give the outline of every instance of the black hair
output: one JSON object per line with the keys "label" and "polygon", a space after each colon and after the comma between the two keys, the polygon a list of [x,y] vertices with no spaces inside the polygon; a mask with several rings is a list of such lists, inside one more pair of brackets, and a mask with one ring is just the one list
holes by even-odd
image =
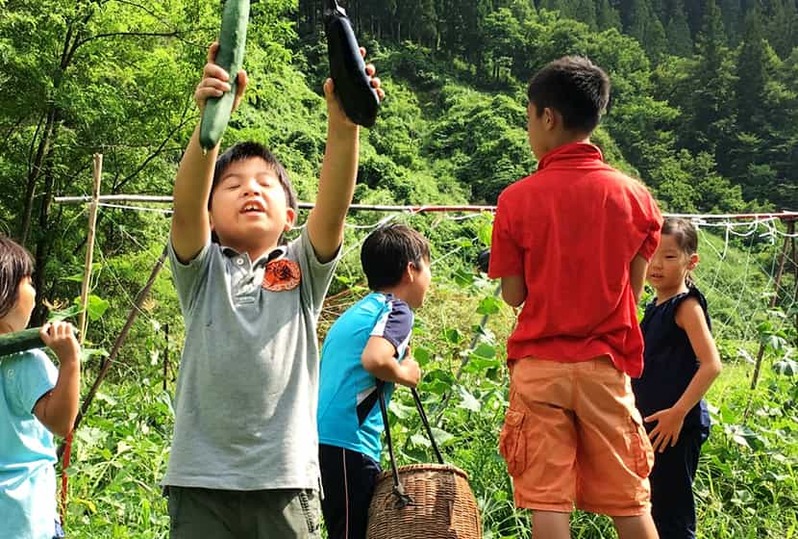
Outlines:
{"label": "black hair", "polygon": [[[698,235],[697,230],[691,221],[683,218],[671,217],[666,217],[663,222],[661,233],[663,235],[668,235],[674,237],[679,248],[685,255],[690,256],[697,253],[698,245]],[[688,272],[685,279],[686,285],[690,288],[694,288],[696,284],[691,272]]]}
{"label": "black hair", "polygon": [[674,237],[681,251],[685,254],[689,256],[697,253],[698,245],[698,234],[696,229],[692,222],[686,219],[674,217],[666,217],[663,222],[661,233],[663,235],[668,235]]}
{"label": "black hair", "polygon": [[553,61],[536,73],[529,83],[527,93],[528,100],[535,105],[538,118],[546,107],[555,110],[562,116],[564,128],[590,134],[597,126],[608,105],[610,92],[610,81],[608,75],[599,67],[595,65],[587,58],[578,56],[567,56]]}
{"label": "black hair", "polygon": [[251,158],[260,158],[264,160],[276,175],[285,193],[288,206],[296,212],[298,207],[297,197],[287,172],[281,162],[275,157],[273,153],[260,143],[250,141],[238,143],[226,150],[216,161],[210,197],[207,204],[210,210],[213,193],[228,167],[233,163]]}
{"label": "black hair", "polygon": [[14,241],[7,237],[0,235],[0,317],[6,316],[15,306],[19,298],[19,286],[23,279],[32,275],[34,268],[33,258],[26,249]]}
{"label": "black hair", "polygon": [[430,258],[430,249],[428,241],[417,231],[403,224],[391,224],[379,227],[370,234],[363,243],[361,250],[361,262],[370,289],[377,290],[396,285],[400,282],[408,264],[412,263],[418,266],[422,261],[429,262]]}

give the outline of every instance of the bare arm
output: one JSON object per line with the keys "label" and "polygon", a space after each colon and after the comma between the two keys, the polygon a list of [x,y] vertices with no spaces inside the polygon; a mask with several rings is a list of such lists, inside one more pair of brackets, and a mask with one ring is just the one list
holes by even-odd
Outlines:
{"label": "bare arm", "polygon": [[[212,184],[214,168],[219,150],[218,146],[205,153],[199,145],[199,124],[194,131],[179,166],[173,190],[174,211],[171,226],[171,240],[175,253],[180,261],[185,263],[193,259],[207,243],[210,236],[210,227],[207,206]],[[203,78],[196,89],[194,97],[198,107],[202,111],[208,97],[219,97],[230,88],[228,74],[220,67],[213,63],[219,45],[215,43],[209,48],[208,61],[203,70]],[[233,108],[234,111],[239,104],[247,83],[246,73],[242,71],[238,75],[237,93]]]}
{"label": "bare arm", "polygon": [[80,380],[80,347],[74,335],[74,330],[70,323],[63,322],[54,323],[43,326],[40,334],[44,343],[55,352],[59,360],[59,372],[55,387],[40,398],[34,406],[33,413],[46,428],[55,434],[64,437],[71,431],[78,411]]}
{"label": "bare arm", "polygon": [[[334,93],[334,86],[331,78],[324,82],[324,92],[328,113],[328,126],[327,141],[320,175],[318,193],[314,207],[309,216],[307,223],[309,238],[319,262],[328,262],[334,258],[343,240],[344,222],[353,196],[357,174],[359,145],[359,127],[347,118]],[[378,78],[373,78],[372,83],[381,99],[385,96]],[[374,66],[370,64],[365,68],[370,77],[376,72]],[[365,50],[361,48],[361,54],[365,55]]]}
{"label": "bare arm", "polygon": [[647,260],[638,254],[632,261],[630,265],[630,281],[634,295],[635,303],[639,303],[641,298],[648,264]]}
{"label": "bare arm", "polygon": [[361,362],[364,368],[378,379],[411,387],[416,387],[420,379],[421,374],[418,362],[407,356],[401,363],[395,358],[396,350],[388,340],[381,337],[371,336],[361,356]]}
{"label": "bare arm", "polygon": [[519,307],[525,302],[527,293],[525,282],[523,276],[510,276],[501,278],[501,287],[502,297],[504,301],[513,307]]}
{"label": "bare arm", "polygon": [[722,366],[717,348],[705,319],[703,311],[698,301],[689,297],[679,308],[676,314],[676,324],[684,329],[699,362],[698,370],[680,398],[671,408],[659,411],[646,418],[647,422],[658,422],[650,434],[653,450],[661,452],[677,443],[686,415],[704,396],[721,371]]}
{"label": "bare arm", "polygon": [[699,362],[699,368],[683,394],[674,406],[685,414],[695,406],[703,397],[722,370],[722,365],[717,347],[706,321],[703,310],[697,300],[689,297],[679,308],[676,314],[676,322],[686,333]]}

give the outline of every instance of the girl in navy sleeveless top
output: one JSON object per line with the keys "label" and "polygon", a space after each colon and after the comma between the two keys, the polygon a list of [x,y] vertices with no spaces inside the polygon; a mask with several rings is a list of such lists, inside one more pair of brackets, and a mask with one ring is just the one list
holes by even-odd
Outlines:
{"label": "girl in navy sleeveless top", "polygon": [[709,415],[703,397],[721,370],[720,358],[711,332],[706,300],[690,279],[690,272],[698,264],[697,231],[688,220],[667,217],[663,224],[661,242],[648,267],[647,279],[656,292],[656,299],[647,306],[641,325],[645,341],[643,375],[632,382],[637,406],[644,418],[655,453],[655,464],[650,475],[652,514],[661,539],[695,539],[696,519],[692,488],[701,446],[709,435]]}

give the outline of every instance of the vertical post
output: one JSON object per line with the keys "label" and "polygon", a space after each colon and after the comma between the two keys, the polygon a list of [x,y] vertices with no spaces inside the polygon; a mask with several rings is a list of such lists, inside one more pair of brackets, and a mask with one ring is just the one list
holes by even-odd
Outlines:
{"label": "vertical post", "polygon": [[[773,309],[777,303],[779,291],[784,270],[785,262],[790,244],[790,235],[785,235],[783,246],[780,252],[777,272],[775,277],[774,288],[774,293],[769,303],[769,309]],[[761,369],[761,365],[763,361],[765,349],[765,342],[761,340],[759,346],[755,363],[755,367],[752,376],[750,387],[751,391],[755,389],[757,384]],[[793,221],[788,224],[788,231],[791,230],[790,225],[793,225]]]}
{"label": "vertical post", "polygon": [[102,173],[102,163],[103,155],[98,153],[93,155],[93,183],[92,198],[89,209],[88,231],[87,248],[85,257],[84,272],[82,283],[80,302],[82,308],[79,319],[79,339],[82,346],[84,342],[88,323],[87,308],[90,284],[93,262],[94,240],[96,233],[96,229],[97,213],[99,205],[100,188]]}
{"label": "vertical post", "polygon": [[[794,275],[794,283],[795,287],[793,300],[793,304],[798,303],[798,248],[796,240],[796,220],[790,220],[787,229],[790,237],[792,248],[792,252],[791,261],[793,265]],[[795,322],[796,337],[795,340],[794,345],[798,346],[798,309],[796,309]]]}
{"label": "vertical post", "polygon": [[167,322],[164,326],[164,338],[163,361],[163,384],[162,388],[165,392],[167,390],[167,386],[169,366],[169,325]]}
{"label": "vertical post", "polygon": [[[85,258],[84,271],[80,296],[81,311],[79,317],[79,331],[78,338],[82,348],[85,341],[88,320],[87,313],[87,306],[93,260],[94,242],[96,231],[97,212],[99,205],[100,188],[102,172],[102,154],[96,153],[93,157],[93,178],[92,199],[89,211],[87,247]],[[64,444],[61,478],[60,506],[62,523],[66,522],[66,514],[68,494],[68,470],[70,463],[74,429],[77,427],[77,420],[67,435]]]}

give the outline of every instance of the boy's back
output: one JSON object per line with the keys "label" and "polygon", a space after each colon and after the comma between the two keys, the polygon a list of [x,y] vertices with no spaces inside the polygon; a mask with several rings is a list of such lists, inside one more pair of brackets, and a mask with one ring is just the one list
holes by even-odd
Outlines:
{"label": "boy's back", "polygon": [[652,232],[658,227],[656,205],[645,187],[604,163],[599,148],[587,143],[572,143],[550,152],[542,159],[536,173],[508,187],[500,197],[495,227],[498,241],[493,244],[491,274],[503,274],[522,269],[528,297],[518,318],[518,325],[508,343],[508,357],[515,359],[526,357],[583,360],[609,353],[621,370],[639,374],[642,343],[637,327],[635,298],[629,280],[629,265],[637,253],[650,254],[656,245]]}
{"label": "boy's back", "polygon": [[630,389],[629,376],[638,376],[642,368],[642,337],[636,322],[636,302],[642,286],[646,265],[658,243],[661,217],[649,192],[641,185],[605,164],[599,149],[589,141],[609,101],[609,77],[585,57],[564,57],[550,63],[536,74],[528,85],[527,133],[531,149],[539,160],[538,172],[508,187],[500,196],[494,223],[489,276],[501,279],[502,298],[513,307],[523,306],[507,347],[510,370],[509,404],[498,445],[513,479],[515,505],[531,509],[534,537],[569,537],[569,514],[574,507],[612,517],[620,539],[653,539],[657,536],[650,513],[650,491],[647,477],[654,457]]}

